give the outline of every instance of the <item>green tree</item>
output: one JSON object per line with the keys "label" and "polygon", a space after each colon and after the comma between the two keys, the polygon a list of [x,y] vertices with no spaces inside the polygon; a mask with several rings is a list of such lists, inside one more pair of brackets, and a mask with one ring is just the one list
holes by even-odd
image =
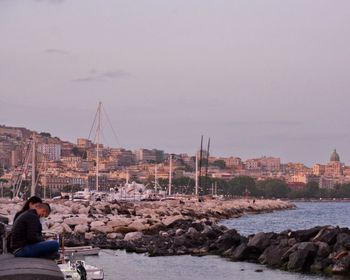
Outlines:
{"label": "green tree", "polygon": [[229,181],[229,194],[234,195],[243,196],[246,189],[249,191],[250,195],[254,196],[258,195],[256,184],[255,180],[251,177],[247,176],[238,176],[233,178],[233,179]]}
{"label": "green tree", "polygon": [[289,195],[290,190],[285,182],[279,179],[275,179],[269,178],[268,179],[260,181],[258,181],[257,186],[258,189],[264,197],[271,198],[285,198]]}
{"label": "green tree", "polygon": [[215,166],[216,166],[220,168],[220,169],[224,169],[226,168],[226,164],[224,160],[216,160],[210,165]]}

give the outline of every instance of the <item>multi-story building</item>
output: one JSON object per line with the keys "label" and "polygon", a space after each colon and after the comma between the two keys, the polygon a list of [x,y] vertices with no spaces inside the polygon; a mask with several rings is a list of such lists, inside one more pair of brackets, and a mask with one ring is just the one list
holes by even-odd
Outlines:
{"label": "multi-story building", "polygon": [[92,141],[84,138],[78,138],[77,140],[77,144],[78,148],[87,149],[92,147],[93,146]]}
{"label": "multi-story building", "polygon": [[223,160],[225,161],[226,167],[233,169],[241,169],[243,168],[243,164],[241,158],[237,157],[230,157],[228,158],[224,158]]}
{"label": "multi-story building", "polygon": [[44,144],[40,143],[39,145],[38,143],[37,151],[45,156],[46,160],[57,161],[59,161],[61,157],[61,144]]}
{"label": "multi-story building", "polygon": [[267,157],[263,156],[265,157],[260,158],[260,165],[263,170],[272,172],[279,171],[281,166],[280,158],[271,157]]}
{"label": "multi-story building", "polygon": [[250,170],[260,170],[261,168],[261,163],[259,159],[249,159],[244,162],[245,166],[245,169]]}
{"label": "multi-story building", "polygon": [[159,150],[153,149],[154,150],[142,149],[142,148],[135,151],[136,161],[139,162],[148,162],[152,163],[153,162],[157,162],[157,158],[159,161],[160,159],[163,160],[164,154],[164,152]]}
{"label": "multi-story building", "polygon": [[312,172],[315,176],[319,176],[324,175],[325,171],[325,165],[319,164],[315,164],[312,168]]}
{"label": "multi-story building", "polygon": [[135,163],[135,155],[130,150],[126,150],[121,148],[119,149],[111,149],[111,156],[112,160],[116,161],[117,165],[120,166],[129,166]]}

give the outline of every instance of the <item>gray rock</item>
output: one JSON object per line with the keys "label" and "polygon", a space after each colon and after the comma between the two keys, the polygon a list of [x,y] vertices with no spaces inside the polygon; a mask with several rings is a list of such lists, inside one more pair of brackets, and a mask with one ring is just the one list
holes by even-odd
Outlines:
{"label": "gray rock", "polygon": [[317,256],[324,258],[328,257],[328,255],[329,255],[331,251],[329,245],[327,243],[323,242],[316,242],[317,247],[318,245]]}
{"label": "gray rock", "polygon": [[131,241],[136,240],[142,238],[143,234],[142,232],[129,232],[131,233],[127,233],[124,238],[125,241]]}
{"label": "gray rock", "polygon": [[262,232],[259,232],[249,239],[248,246],[249,247],[253,247],[261,251],[262,252],[270,245],[272,236],[274,235]]}
{"label": "gray rock", "polygon": [[283,265],[282,257],[288,249],[288,247],[281,247],[277,245],[273,245],[268,247],[267,247],[263,253],[258,259],[261,264],[265,264],[270,266],[273,267],[279,267]]}
{"label": "gray rock", "polygon": [[298,243],[297,249],[296,251],[290,254],[288,264],[287,266],[288,270],[295,271],[300,271],[307,270],[309,267],[313,262],[317,251],[317,247],[311,242],[303,242],[299,244]]}

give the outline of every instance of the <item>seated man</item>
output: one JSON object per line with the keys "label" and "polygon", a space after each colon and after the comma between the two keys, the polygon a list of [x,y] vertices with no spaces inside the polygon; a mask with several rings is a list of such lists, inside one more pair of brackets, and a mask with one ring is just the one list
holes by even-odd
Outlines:
{"label": "seated man", "polygon": [[51,258],[57,254],[59,247],[58,242],[54,240],[44,241],[42,234],[42,226],[40,220],[41,217],[47,217],[51,211],[49,204],[45,203],[37,203],[33,208],[28,210],[19,216],[16,220],[12,227],[11,246],[15,257],[34,257]]}

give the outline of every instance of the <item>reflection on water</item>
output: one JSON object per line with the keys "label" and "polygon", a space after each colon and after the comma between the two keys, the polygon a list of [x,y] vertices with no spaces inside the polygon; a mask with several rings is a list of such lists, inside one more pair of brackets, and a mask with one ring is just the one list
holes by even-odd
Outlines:
{"label": "reflection on water", "polygon": [[343,227],[350,227],[350,221],[347,214],[350,213],[350,202],[315,202],[309,203],[303,202],[301,203],[296,203],[297,208],[292,210],[280,211],[265,214],[251,215],[244,216],[238,219],[231,219],[223,221],[220,223],[230,228],[234,228],[244,235],[248,235],[262,231],[267,232],[271,231],[276,232],[280,232],[289,229],[295,230],[313,228],[311,227],[326,225],[331,225]]}
{"label": "reflection on water", "polygon": [[284,279],[288,280],[297,279],[311,279],[309,280],[325,279],[321,277],[307,275],[290,273],[277,270],[272,270],[260,265],[240,262],[231,262],[216,256],[195,257],[189,256],[151,257],[134,253],[130,254],[123,251],[102,250],[99,257],[87,257],[87,262],[102,267],[104,270],[106,280],[183,280],[230,280],[234,279],[241,280],[247,280],[254,279],[265,280]]}

